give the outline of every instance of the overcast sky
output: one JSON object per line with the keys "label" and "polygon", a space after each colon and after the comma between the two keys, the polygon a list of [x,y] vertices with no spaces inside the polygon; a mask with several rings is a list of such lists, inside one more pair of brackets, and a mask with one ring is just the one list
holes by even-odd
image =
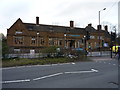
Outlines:
{"label": "overcast sky", "polygon": [[[58,25],[63,26],[69,26],[69,21],[72,20],[75,22],[75,27],[79,27],[83,28],[84,27],[88,25],[86,24],[92,23],[92,25],[96,28],[98,24],[98,13],[101,9],[101,23],[102,25],[106,25],[106,23],[109,27],[112,25],[118,25],[118,4],[119,0],[0,0],[0,33],[4,33],[6,36],[7,31],[7,27],[8,28],[19,18],[21,18],[23,22],[30,23],[35,23],[36,21],[36,16],[39,16],[39,23],[42,24]],[[103,8],[106,8],[106,10],[102,11]]]}

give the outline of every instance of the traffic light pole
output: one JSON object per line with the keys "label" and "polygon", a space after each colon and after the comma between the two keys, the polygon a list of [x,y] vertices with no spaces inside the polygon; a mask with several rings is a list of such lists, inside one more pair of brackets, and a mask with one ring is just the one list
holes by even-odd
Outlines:
{"label": "traffic light pole", "polygon": [[101,31],[100,33],[101,28],[100,30],[101,25],[99,25],[98,31],[99,29],[98,35],[99,39],[98,37],[99,41],[98,39],[99,43],[98,41],[99,46],[98,50],[99,48],[99,53],[100,57],[102,54],[100,46],[101,46],[101,37],[100,39]]}
{"label": "traffic light pole", "polygon": [[110,50],[111,54],[110,55],[112,59],[112,42],[111,40],[111,45]]}
{"label": "traffic light pole", "polygon": [[115,53],[117,53],[116,50],[117,49],[116,46],[116,27],[115,30]]}
{"label": "traffic light pole", "polygon": [[110,42],[111,40],[110,51],[110,55],[112,59],[112,48],[113,44],[112,43],[112,31],[111,33],[111,38]]}
{"label": "traffic light pole", "polygon": [[111,48],[110,46],[111,50],[111,59],[112,57],[112,51],[113,43],[114,41],[115,51],[113,52],[117,53],[116,50],[117,52],[116,43],[116,29],[115,27],[115,32],[114,34],[111,30]]}

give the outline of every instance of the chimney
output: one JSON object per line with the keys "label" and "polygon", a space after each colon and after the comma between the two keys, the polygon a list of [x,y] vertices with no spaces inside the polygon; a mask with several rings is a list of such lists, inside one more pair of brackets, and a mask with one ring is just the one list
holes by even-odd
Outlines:
{"label": "chimney", "polygon": [[106,26],[108,25],[104,26],[104,28],[107,32],[108,30],[108,26]]}
{"label": "chimney", "polygon": [[74,27],[74,21],[70,21],[70,27]]}
{"label": "chimney", "polygon": [[101,30],[102,29],[101,25],[97,25],[97,30]]}
{"label": "chimney", "polygon": [[92,26],[91,22],[90,24],[87,25],[91,27],[92,27]]}
{"label": "chimney", "polygon": [[39,25],[39,17],[36,17],[36,24]]}

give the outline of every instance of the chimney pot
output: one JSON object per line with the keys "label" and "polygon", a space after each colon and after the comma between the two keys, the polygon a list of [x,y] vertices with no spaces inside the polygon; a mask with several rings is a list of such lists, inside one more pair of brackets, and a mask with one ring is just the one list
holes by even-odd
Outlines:
{"label": "chimney pot", "polygon": [[101,25],[97,25],[97,30],[101,30],[102,28],[102,26]]}
{"label": "chimney pot", "polygon": [[36,24],[39,25],[39,17],[36,17]]}
{"label": "chimney pot", "polygon": [[70,21],[70,27],[74,27],[74,21]]}
{"label": "chimney pot", "polygon": [[105,30],[108,31],[108,26],[106,26],[108,25],[104,26]]}
{"label": "chimney pot", "polygon": [[91,27],[93,25],[91,23],[87,25]]}

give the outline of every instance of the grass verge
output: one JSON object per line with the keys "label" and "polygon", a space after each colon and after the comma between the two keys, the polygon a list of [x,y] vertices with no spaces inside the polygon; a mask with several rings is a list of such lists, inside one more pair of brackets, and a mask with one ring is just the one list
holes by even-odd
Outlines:
{"label": "grass verge", "polygon": [[19,59],[12,59],[2,60],[2,67],[8,67],[19,66],[32,65],[40,65],[51,64],[64,63],[71,62],[84,61],[92,61],[88,58],[83,58],[78,60],[78,59],[63,58],[52,58],[38,59],[21,59],[17,58]]}

